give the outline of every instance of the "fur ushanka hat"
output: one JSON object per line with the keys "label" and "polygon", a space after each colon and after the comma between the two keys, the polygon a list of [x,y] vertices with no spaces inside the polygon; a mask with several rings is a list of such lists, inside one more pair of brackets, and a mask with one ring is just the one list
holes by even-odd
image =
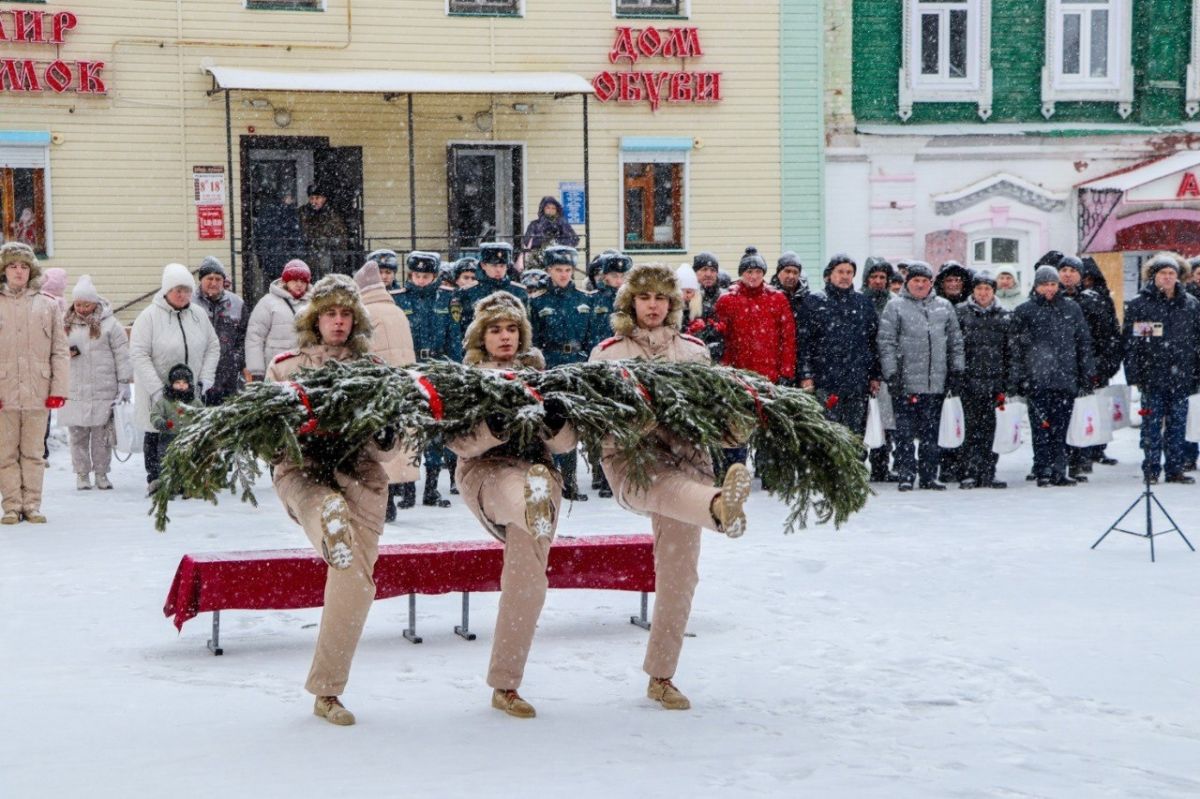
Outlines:
{"label": "fur ushanka hat", "polygon": [[617,335],[628,336],[635,328],[634,297],[641,293],[664,294],[671,300],[665,325],[677,330],[681,327],[683,304],[682,296],[675,271],[664,264],[651,264],[639,264],[627,273],[624,283],[618,291],[614,303],[614,312],[610,317],[612,330]]}
{"label": "fur ushanka hat", "polygon": [[372,334],[372,326],[367,312],[361,300],[357,285],[350,277],[334,273],[326,276],[313,285],[309,304],[295,316],[298,346],[302,348],[322,344],[317,322],[321,314],[334,307],[350,308],[354,318],[352,333],[346,344],[355,354],[364,355],[369,352],[369,339]]}
{"label": "fur ushanka hat", "polygon": [[25,243],[17,241],[10,241],[0,246],[0,280],[3,276],[3,271],[8,265],[19,262],[27,264],[30,268],[29,285],[34,286],[36,281],[42,277],[42,271],[33,249]]}
{"label": "fur ushanka hat", "polygon": [[490,358],[484,346],[484,335],[489,325],[504,321],[515,322],[519,328],[519,337],[516,359],[518,365],[538,369],[544,368],[544,359],[539,350],[532,347],[532,328],[523,303],[517,297],[506,291],[498,291],[477,301],[474,306],[474,317],[466,332],[464,340],[464,363],[469,365],[487,362]]}

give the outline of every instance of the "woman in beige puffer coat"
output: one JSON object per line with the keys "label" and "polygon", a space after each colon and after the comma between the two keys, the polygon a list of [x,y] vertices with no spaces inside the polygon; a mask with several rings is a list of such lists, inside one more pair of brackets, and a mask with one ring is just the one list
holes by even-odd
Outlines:
{"label": "woman in beige puffer coat", "polygon": [[67,403],[59,414],[59,423],[69,428],[73,467],[77,477],[77,490],[91,489],[91,476],[94,471],[96,489],[107,490],[113,488],[107,477],[111,464],[113,433],[113,406],[119,401],[128,401],[133,374],[127,334],[113,315],[109,302],[99,295],[89,275],[83,275],[72,291],[72,303],[64,319],[70,356],[70,391]]}

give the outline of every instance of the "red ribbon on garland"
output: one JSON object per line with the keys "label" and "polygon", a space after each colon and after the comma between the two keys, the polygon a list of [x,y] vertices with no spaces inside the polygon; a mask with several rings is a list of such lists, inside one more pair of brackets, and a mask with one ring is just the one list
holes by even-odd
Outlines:
{"label": "red ribbon on garland", "polygon": [[[643,384],[637,381],[636,386],[639,392],[647,404],[648,405],[653,406],[653,401],[650,394]],[[633,377],[629,371],[625,368],[621,366],[620,373],[625,380],[633,380]]]}
{"label": "red ribbon on garland", "polygon": [[[529,395],[537,402],[542,403],[543,399],[539,392],[527,384],[522,381],[522,384]],[[500,373],[505,379],[512,380],[516,380],[517,376],[515,372],[509,371],[504,371]]]}
{"label": "red ribbon on garland", "polygon": [[751,385],[743,380],[739,377],[735,377],[738,383],[743,386],[754,400],[756,408],[756,413],[763,427],[768,427],[768,422],[764,412],[762,403],[758,393]]}
{"label": "red ribbon on garland", "polygon": [[308,414],[309,418],[296,430],[299,435],[307,435],[315,432],[318,426],[318,420],[313,410],[309,397],[303,388],[298,382],[290,381],[289,384],[296,393],[298,398]]}
{"label": "red ribbon on garland", "polygon": [[416,375],[416,382],[426,397],[429,405],[430,411],[434,419],[439,421],[443,419],[444,413],[444,408],[442,400],[434,385],[427,376],[421,375]]}

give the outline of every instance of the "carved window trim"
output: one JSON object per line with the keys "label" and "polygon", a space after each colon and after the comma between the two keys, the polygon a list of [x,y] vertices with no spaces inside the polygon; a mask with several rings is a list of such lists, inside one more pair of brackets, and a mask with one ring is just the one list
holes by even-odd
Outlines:
{"label": "carved window trim", "polygon": [[992,115],[991,16],[992,0],[967,0],[969,35],[968,65],[970,70],[967,78],[962,79],[961,86],[953,85],[944,79],[936,81],[922,81],[919,68],[920,2],[916,0],[903,0],[902,51],[902,64],[899,74],[899,103],[898,114],[905,122],[911,117],[914,103],[977,103],[979,117],[985,122]]}
{"label": "carved window trim", "polygon": [[1088,86],[1087,81],[1076,78],[1068,79],[1058,73],[1058,55],[1061,39],[1062,0],[1046,0],[1046,26],[1045,59],[1042,72],[1041,113],[1047,120],[1054,116],[1057,102],[1082,101],[1115,102],[1121,119],[1128,118],[1132,112],[1134,93],[1131,44],[1132,34],[1132,0],[1110,0],[1109,35],[1116,40],[1115,58],[1110,58],[1111,73],[1102,86],[1098,79],[1095,86]]}
{"label": "carved window trim", "polygon": [[1185,109],[1188,116],[1193,118],[1200,110],[1200,0],[1192,0],[1191,29],[1191,56],[1187,69]]}

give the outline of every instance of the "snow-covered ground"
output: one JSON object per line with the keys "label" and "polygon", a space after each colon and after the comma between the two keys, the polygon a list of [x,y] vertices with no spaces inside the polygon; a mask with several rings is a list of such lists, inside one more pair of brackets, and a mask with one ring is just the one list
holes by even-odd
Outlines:
{"label": "snow-covered ground", "polygon": [[[647,633],[627,623],[637,595],[612,592],[551,591],[521,691],[538,709],[538,719],[524,722],[491,710],[484,678],[497,596],[474,597],[471,643],[453,636],[458,595],[420,599],[421,646],[404,641],[405,600],[379,601],[373,609],[344,700],[360,719],[354,728],[336,728],[315,718],[303,687],[320,611],[224,613],[221,658],[205,651],[211,617],[202,614],[178,635],[161,610],[176,565],[184,552],[302,546],[306,539],[284,516],[269,485],[260,490],[261,505],[178,503],[165,536],[152,531],[138,458],[115,469],[113,492],[75,492],[66,449],[54,449],[46,484],[48,526],[0,527],[0,672],[7,683],[0,720],[0,797],[572,796],[1053,797],[1195,797],[1200,794],[1200,561],[1175,534],[1158,538],[1158,562],[1151,565],[1146,541],[1115,534],[1094,552],[1088,546],[1138,496],[1136,431],[1124,430],[1109,449],[1122,463],[1097,469],[1089,486],[1041,490],[1023,480],[1028,450],[1001,459],[1009,489],[900,494],[889,485],[843,530],[816,527],[787,538],[780,531],[781,506],[763,494],[752,497],[750,531],[737,541],[706,533],[701,582],[677,682],[695,705],[691,712],[665,712],[645,699],[641,662]],[[417,508],[386,529],[385,543],[482,538],[484,534],[458,501],[448,510]],[[647,532],[649,524],[594,496],[563,520],[560,535]],[[1163,485],[1158,496],[1200,545],[1200,487]]]}

